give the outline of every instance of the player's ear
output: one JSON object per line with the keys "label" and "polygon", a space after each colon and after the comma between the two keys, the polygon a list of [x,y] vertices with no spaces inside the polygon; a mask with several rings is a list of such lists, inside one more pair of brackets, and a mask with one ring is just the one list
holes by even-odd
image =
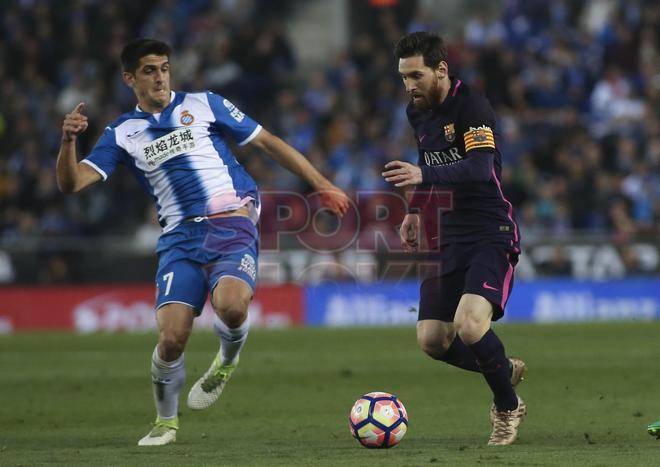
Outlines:
{"label": "player's ear", "polygon": [[135,75],[129,72],[122,72],[122,78],[126,85],[132,88],[133,88],[135,81]]}
{"label": "player's ear", "polygon": [[436,68],[436,74],[439,79],[442,79],[448,75],[448,64],[444,61],[440,61],[437,67]]}

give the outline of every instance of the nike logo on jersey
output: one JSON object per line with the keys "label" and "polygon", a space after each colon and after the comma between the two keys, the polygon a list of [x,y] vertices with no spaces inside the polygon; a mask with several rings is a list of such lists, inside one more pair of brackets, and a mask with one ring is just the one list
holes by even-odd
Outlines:
{"label": "nike logo on jersey", "polygon": [[127,138],[130,138],[142,132],[142,130],[139,130],[135,131],[131,133],[126,135]]}
{"label": "nike logo on jersey", "polygon": [[425,139],[427,135],[425,133],[423,136],[422,134],[419,138],[419,143],[422,143],[424,139]]}
{"label": "nike logo on jersey", "polygon": [[498,289],[489,285],[488,285],[486,281],[483,282],[482,287],[489,290],[498,291]]}

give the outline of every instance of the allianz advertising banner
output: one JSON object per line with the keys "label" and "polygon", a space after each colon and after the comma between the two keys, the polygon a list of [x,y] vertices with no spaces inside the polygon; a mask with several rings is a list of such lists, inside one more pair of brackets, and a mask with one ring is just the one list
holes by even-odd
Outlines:
{"label": "allianz advertising banner", "polygon": [[[555,322],[621,320],[643,320],[660,319],[660,278],[646,279],[632,279],[612,281],[539,280],[530,282],[517,282],[511,295],[503,322],[527,321],[536,322]],[[354,284],[336,283],[305,287],[306,324],[324,326],[401,325],[415,323],[419,296],[419,285],[414,282]]]}

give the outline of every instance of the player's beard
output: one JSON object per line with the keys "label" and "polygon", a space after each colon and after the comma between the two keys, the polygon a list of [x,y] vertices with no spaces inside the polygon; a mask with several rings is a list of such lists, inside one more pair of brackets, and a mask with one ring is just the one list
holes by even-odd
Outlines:
{"label": "player's beard", "polygon": [[413,104],[417,109],[422,110],[428,110],[440,104],[441,102],[441,95],[439,83],[439,79],[434,76],[433,82],[427,94],[424,94],[417,100],[412,99]]}

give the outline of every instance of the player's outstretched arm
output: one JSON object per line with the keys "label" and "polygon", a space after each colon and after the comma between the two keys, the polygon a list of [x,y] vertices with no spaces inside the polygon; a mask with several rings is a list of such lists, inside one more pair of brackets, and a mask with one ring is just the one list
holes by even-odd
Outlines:
{"label": "player's outstretched arm", "polygon": [[344,215],[348,209],[349,205],[349,200],[347,195],[340,189],[333,184],[326,178],[315,168],[311,164],[301,153],[278,137],[272,134],[263,128],[251,142],[260,149],[264,151],[274,160],[282,166],[301,177],[309,183],[320,194],[323,206],[327,208],[340,217]]}
{"label": "player's outstretched arm", "polygon": [[87,117],[82,112],[85,103],[79,103],[73,111],[65,116],[62,128],[63,133],[60,148],[57,159],[56,168],[56,173],[57,183],[60,191],[66,193],[77,192],[90,185],[101,180],[102,176],[87,164],[77,162],[76,141],[78,136],[87,129],[88,125]]}

